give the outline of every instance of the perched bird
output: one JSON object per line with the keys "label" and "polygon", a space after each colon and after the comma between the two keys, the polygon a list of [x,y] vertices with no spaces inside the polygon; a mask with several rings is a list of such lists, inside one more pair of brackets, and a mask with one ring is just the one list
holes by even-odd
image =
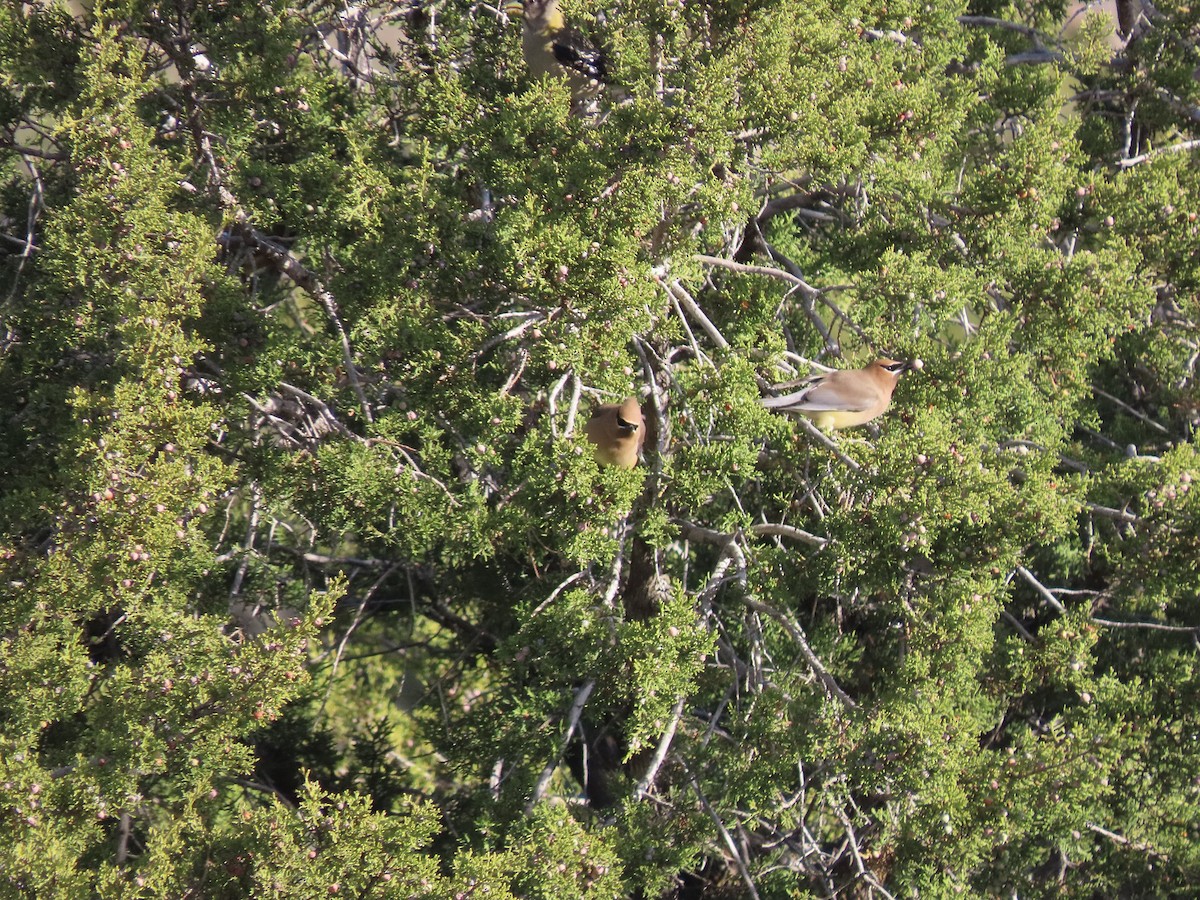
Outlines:
{"label": "perched bird", "polygon": [[548,74],[566,78],[570,84],[575,104],[579,105],[594,97],[608,78],[604,55],[579,33],[567,26],[557,0],[515,0],[506,4],[506,11],[520,11],[523,21],[523,52],[531,74],[535,77]]}
{"label": "perched bird", "polygon": [[594,446],[593,450],[595,458],[600,465],[614,465],[621,468],[630,469],[637,465],[639,454],[645,439],[645,421],[640,407],[636,398],[631,397],[618,404],[602,405],[596,408],[584,429],[588,439]]}
{"label": "perched bird", "polygon": [[881,358],[860,369],[834,371],[813,378],[797,391],[778,397],[763,398],[761,402],[767,408],[806,416],[822,429],[843,429],[867,423],[887,410],[900,375],[907,371],[923,368],[921,360],[901,361]]}

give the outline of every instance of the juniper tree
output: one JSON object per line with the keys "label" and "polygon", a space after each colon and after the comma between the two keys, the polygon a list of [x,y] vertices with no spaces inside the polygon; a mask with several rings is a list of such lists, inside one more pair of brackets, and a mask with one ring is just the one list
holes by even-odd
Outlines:
{"label": "juniper tree", "polygon": [[[562,1],[568,20],[607,52],[611,90],[585,115],[572,114],[571,85],[526,72],[519,25],[494,5],[455,0],[360,5],[121,0],[82,11],[39,2],[0,9],[0,157],[3,161],[3,561],[0,727],[6,893],[52,896],[788,896],[1193,894],[1196,883],[1196,316],[1196,12],[1122,5],[1120,21],[1039,4]],[[923,359],[876,424],[831,436],[760,407],[764,387],[884,355]],[[641,398],[649,432],[642,466],[598,467],[583,430],[592,407]]]}

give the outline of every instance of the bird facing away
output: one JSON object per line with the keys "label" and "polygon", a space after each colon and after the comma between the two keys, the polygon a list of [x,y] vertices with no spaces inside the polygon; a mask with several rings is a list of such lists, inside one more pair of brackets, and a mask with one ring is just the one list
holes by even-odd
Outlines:
{"label": "bird facing away", "polygon": [[639,454],[645,439],[645,421],[640,407],[636,398],[631,397],[618,404],[603,405],[596,408],[584,429],[587,438],[594,445],[593,450],[595,458],[600,465],[613,465],[627,470],[637,466]]}
{"label": "bird facing away", "polygon": [[821,429],[843,429],[867,423],[887,410],[900,375],[907,371],[923,368],[921,360],[903,361],[881,358],[860,369],[834,371],[813,378],[799,390],[779,397],[762,398],[761,402],[766,408],[807,416]]}
{"label": "bird facing away", "polygon": [[580,103],[595,96],[608,77],[603,53],[588,42],[581,34],[567,26],[557,0],[525,0],[506,4],[506,10],[520,10],[523,22],[523,52],[531,74],[534,78],[547,74],[566,78],[570,84],[575,102]]}

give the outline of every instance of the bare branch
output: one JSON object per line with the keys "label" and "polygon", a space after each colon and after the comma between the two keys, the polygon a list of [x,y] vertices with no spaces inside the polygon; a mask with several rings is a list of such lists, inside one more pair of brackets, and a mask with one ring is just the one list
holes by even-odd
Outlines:
{"label": "bare branch", "polygon": [[1091,616],[1088,621],[1107,627],[1121,629],[1136,629],[1194,635],[1200,638],[1200,626],[1189,626],[1171,625],[1163,623],[1132,621],[1121,621]]}
{"label": "bare branch", "polygon": [[1017,54],[1013,54],[1005,58],[1005,65],[1010,66],[1025,65],[1029,64],[1040,65],[1063,62],[1065,58],[1061,52],[1054,50],[1044,48]]}
{"label": "bare branch", "polygon": [[1137,156],[1119,160],[1116,165],[1122,169],[1131,167],[1148,161],[1159,156],[1169,153],[1177,153],[1200,149],[1200,140],[1187,140],[1163,146]]}
{"label": "bare branch", "polygon": [[526,319],[507,331],[489,338],[476,350],[468,357],[473,366],[477,366],[480,359],[492,349],[507,341],[521,336],[532,327],[547,320],[549,316],[543,311],[533,311],[522,314]]}
{"label": "bare branch", "polygon": [[674,292],[667,288],[667,293],[673,308],[687,336],[692,349],[693,354],[697,360],[706,363],[710,366],[715,367],[712,362],[700,348],[698,343],[685,315]]}
{"label": "bare branch", "polygon": [[1001,609],[1001,615],[1014,629],[1022,639],[1031,644],[1036,644],[1037,640],[1035,636],[1025,628],[1023,624],[1016,617],[1006,610]]}
{"label": "bare branch", "polygon": [[247,532],[243,544],[243,557],[236,571],[229,590],[231,604],[240,594],[242,583],[248,570],[251,553],[256,539],[262,496],[261,488],[257,482],[253,482],[251,486],[250,513],[247,525]]}
{"label": "bare branch", "polygon": [[1156,421],[1127,404],[1115,396],[1093,385],[1092,388],[1095,394],[1111,402],[1129,414],[1154,428],[1160,432],[1169,436],[1174,437],[1168,429]]}
{"label": "bare branch", "polygon": [[855,701],[844,692],[813,651],[807,641],[806,635],[798,622],[771,606],[748,596],[742,598],[742,602],[752,609],[766,614],[777,621],[789,635],[796,644],[809,667],[825,689],[829,696],[839,701],[846,707],[851,709],[857,707]]}
{"label": "bare branch", "polygon": [[582,384],[577,374],[572,373],[572,392],[570,405],[568,411],[565,434],[570,435],[573,431],[576,418],[578,411],[582,388]]}
{"label": "bare branch", "polygon": [[567,718],[567,728],[562,740],[558,754],[544,769],[535,785],[532,795],[525,807],[526,812],[530,813],[536,803],[540,801],[554,773],[565,754],[591,692],[595,686],[595,679],[586,682],[576,693]]}
{"label": "bare branch", "polygon": [[[13,242],[22,248],[7,300],[10,302],[17,296],[22,274],[27,263],[37,248],[36,243],[37,222],[44,208],[44,185],[40,169],[27,155],[22,155],[22,160],[28,172],[32,185],[26,216],[26,235],[24,240],[13,239]],[[11,340],[11,326],[9,326],[10,333],[5,340]]]}
{"label": "bare branch", "polygon": [[887,40],[902,46],[907,44],[916,42],[898,30],[884,30],[866,28],[862,30],[864,35],[872,40]]}
{"label": "bare branch", "polygon": [[507,396],[513,389],[519,381],[524,372],[530,357],[529,351],[524,347],[520,347],[517,352],[518,360],[517,365],[511,373],[499,392],[500,396]]}
{"label": "bare branch", "polygon": [[706,265],[719,267],[741,273],[762,275],[778,279],[790,284],[804,295],[816,297],[821,292],[809,284],[802,278],[775,267],[739,263],[732,260],[696,253],[693,257],[696,261]]}
{"label": "bare branch", "polygon": [[1169,859],[1168,855],[1156,850],[1149,844],[1145,842],[1135,842],[1124,836],[1089,821],[1085,826],[1090,830],[1123,846],[1144,852],[1150,857],[1165,861]]}
{"label": "bare branch", "polygon": [[724,350],[729,348],[729,345],[716,327],[700,308],[678,279],[668,282],[655,275],[656,280],[660,280],[670,295],[676,299],[693,319],[702,328],[717,347]]}
{"label": "bare branch", "polygon": [[1101,516],[1130,524],[1135,523],[1139,521],[1139,517],[1134,514],[1127,511],[1104,506],[1089,502],[1085,502],[1084,507],[1091,512]]}
{"label": "bare branch", "polygon": [[[671,428],[667,412],[669,397],[666,385],[669,385],[670,371],[669,366],[661,360],[652,345],[636,333],[632,341],[633,348],[642,364],[646,383],[650,386],[649,405],[655,427],[652,433],[656,438],[656,446],[652,461],[653,486],[657,484],[662,475],[664,463],[670,451]],[[655,372],[662,374],[665,384],[660,384]]]}
{"label": "bare branch", "polygon": [[861,466],[842,451],[836,442],[805,417],[796,415],[795,420],[800,428],[832,452],[841,462],[854,471],[861,471]]}
{"label": "bare branch", "polygon": [[[853,708],[857,705],[840,687],[810,647],[803,629],[794,619],[771,606],[756,599],[746,590],[740,599],[742,603],[757,612],[764,613],[777,621],[797,645],[801,655],[828,695],[842,703],[846,708]],[[723,554],[704,592],[715,590],[724,581],[723,573],[733,559],[739,562],[739,580],[745,585],[745,557],[737,543],[738,534],[727,534],[698,526],[681,519],[673,518],[672,523],[681,527],[683,538],[690,540],[699,540],[720,546]]]}
{"label": "bare branch", "polygon": [[[567,381],[574,376],[573,370],[568,370],[555,384],[551,389],[548,395],[547,399],[549,411],[549,418],[552,434],[555,438],[559,437],[557,426],[557,399],[565,386]],[[568,423],[573,425],[573,416]],[[570,428],[568,428],[567,435],[570,435]],[[576,378],[576,385],[578,388],[578,381]]]}
{"label": "bare branch", "polygon": [[530,620],[546,609],[553,601],[558,596],[569,586],[585,577],[586,573],[582,571],[579,571],[574,573],[558,585],[545,600],[540,603],[529,615]]}
{"label": "bare branch", "polygon": [[820,548],[828,544],[830,539],[813,534],[797,527],[783,524],[765,523],[751,526],[751,531],[758,536],[769,536],[786,537]]}
{"label": "bare branch", "polygon": [[612,563],[609,580],[603,595],[606,606],[610,607],[614,605],[616,597],[620,589],[622,572],[625,565],[627,540],[631,531],[631,524],[628,517],[620,524],[620,531],[617,550]]}
{"label": "bare branch", "polygon": [[[1135,630],[1136,629],[1191,635],[1200,640],[1200,626],[1174,625],[1156,622],[1115,620],[1088,615],[1088,621],[1094,624],[1110,628]],[[1038,594],[1058,612],[1065,615],[1067,610],[1055,595],[1054,591],[1044,586],[1029,570],[1022,566],[1018,566],[1015,571],[1023,577],[1035,590]]]}
{"label": "bare branch", "polygon": [[658,745],[649,767],[634,791],[634,798],[640,800],[648,794],[663,763],[677,729],[686,699],[686,695],[680,695],[673,708],[671,717]]}
{"label": "bare branch", "polygon": [[123,810],[120,815],[119,824],[119,836],[117,849],[115,860],[117,866],[123,866],[127,863],[129,854],[129,845],[132,829],[132,816],[127,810]]}
{"label": "bare branch", "polygon": [[1028,569],[1023,566],[1016,566],[1016,572],[1021,575],[1024,580],[1033,587],[1038,594],[1060,614],[1066,614],[1066,609],[1058,599],[1043,585],[1032,574]]}
{"label": "bare branch", "polygon": [[983,27],[992,27],[1015,32],[1023,35],[1040,44],[1044,42],[1053,43],[1054,38],[1030,26],[989,16],[975,15],[960,15],[956,18],[961,25]]}
{"label": "bare branch", "polygon": [[[841,352],[840,344],[833,338],[831,331],[816,312],[815,303],[817,299],[824,299],[822,292],[818,291],[814,293],[803,293],[800,306],[803,313],[821,337],[827,352],[839,356]],[[763,238],[762,243],[771,259],[780,265],[789,274],[796,278],[802,278],[803,274],[799,267],[792,260]],[[845,318],[845,320],[860,337],[866,338],[856,324]],[[830,304],[837,314],[841,314],[840,309]]]}
{"label": "bare branch", "polygon": [[322,420],[331,428],[343,437],[358,440],[362,440],[339,420],[327,403],[298,387],[286,382],[279,382],[280,390],[315,408]]}
{"label": "bare branch", "polygon": [[[362,387],[348,335],[339,315],[336,300],[320,279],[312,272],[288,249],[251,226],[249,215],[226,185],[214,152],[210,135],[202,126],[200,106],[194,94],[194,86],[189,76],[184,78],[182,84],[190,108],[189,123],[193,139],[209,170],[209,182],[216,189],[222,205],[233,217],[234,221],[229,229],[272,261],[278,270],[321,304],[334,327],[339,339],[348,380],[358,399],[365,421],[369,423],[373,422],[373,416]],[[193,70],[191,59],[173,46],[163,46],[183,74]]]}
{"label": "bare branch", "polygon": [[327,687],[319,708],[318,713],[322,713],[333,691],[338,669],[347,644],[351,637],[363,620],[367,606],[382,584],[401,566],[397,563],[385,570],[363,594],[357,606],[353,619],[338,644],[329,671]]}
{"label": "bare branch", "polygon": [[[876,890],[889,900],[895,900],[894,896],[881,885],[876,878],[866,867],[863,861],[858,843],[857,836],[850,820],[843,810],[839,808],[834,811],[843,826],[859,877],[866,881],[872,890]],[[872,895],[868,892],[868,897]]]}
{"label": "bare branch", "polygon": [[714,822],[723,841],[733,857],[734,863],[750,895],[753,900],[760,900],[755,884],[740,850],[722,821],[719,815],[708,802],[696,777],[685,767],[689,778],[689,782],[695,793],[702,807]]}
{"label": "bare branch", "polygon": [[[242,221],[240,225],[234,226],[240,236],[269,258],[283,274],[287,275],[295,284],[320,302],[337,333],[341,347],[348,380],[357,397],[366,422],[373,422],[373,416],[361,383],[348,335],[339,315],[336,299],[319,278],[302,264],[297,256],[285,247]],[[240,208],[236,211],[240,220],[245,218],[245,213]]]}

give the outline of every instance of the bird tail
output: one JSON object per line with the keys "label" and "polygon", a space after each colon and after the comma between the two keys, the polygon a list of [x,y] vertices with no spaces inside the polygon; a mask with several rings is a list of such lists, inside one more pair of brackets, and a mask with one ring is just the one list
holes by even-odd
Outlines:
{"label": "bird tail", "polygon": [[793,405],[799,398],[799,392],[780,396],[759,398],[761,405],[768,409],[777,409]]}

